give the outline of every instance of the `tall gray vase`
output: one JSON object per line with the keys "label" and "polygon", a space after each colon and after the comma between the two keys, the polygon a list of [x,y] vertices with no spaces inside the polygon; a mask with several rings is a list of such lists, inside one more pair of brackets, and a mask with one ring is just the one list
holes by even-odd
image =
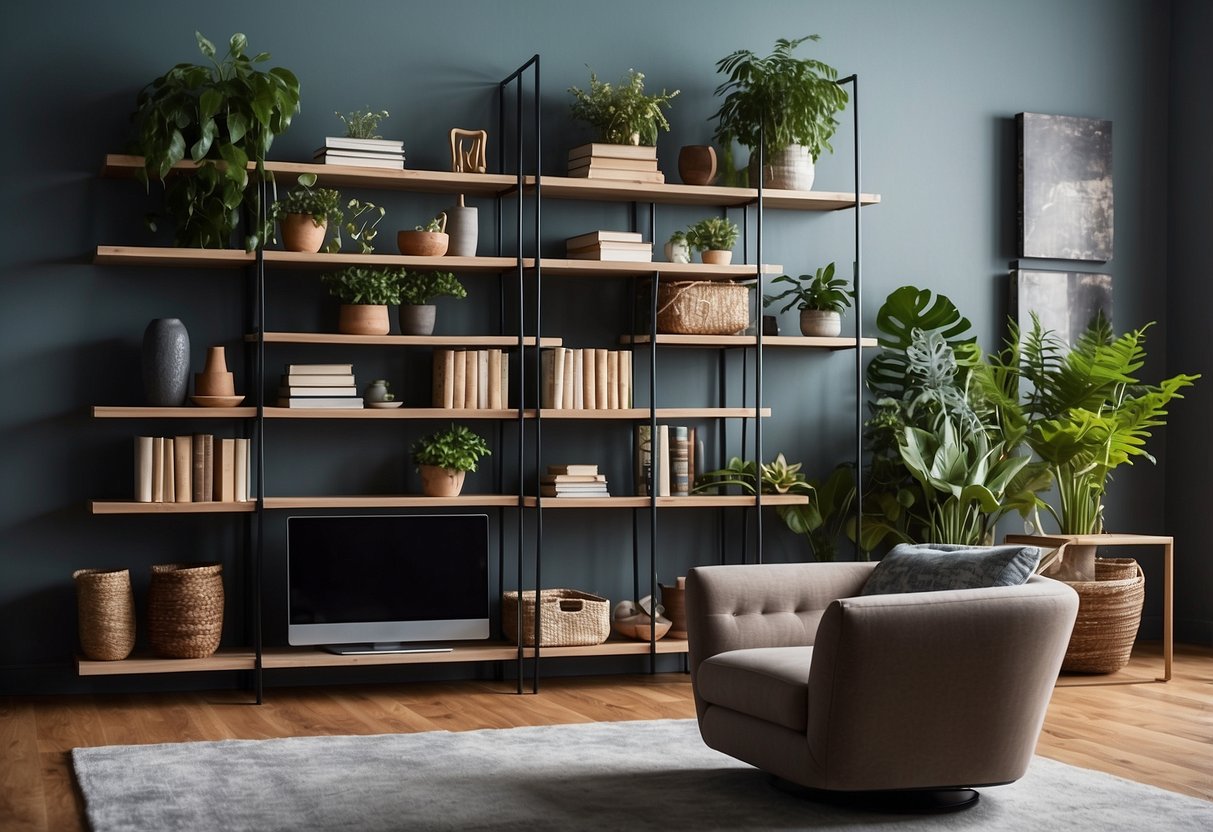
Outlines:
{"label": "tall gray vase", "polygon": [[447,221],[446,231],[449,236],[448,256],[476,257],[478,238],[478,208],[465,206],[463,195],[460,195],[459,204],[446,209]]}
{"label": "tall gray vase", "polygon": [[142,372],[145,397],[149,406],[180,406],[185,404],[188,388],[190,364],[190,344],[187,329],[179,319],[173,318],[152,319],[145,330],[142,348]]}

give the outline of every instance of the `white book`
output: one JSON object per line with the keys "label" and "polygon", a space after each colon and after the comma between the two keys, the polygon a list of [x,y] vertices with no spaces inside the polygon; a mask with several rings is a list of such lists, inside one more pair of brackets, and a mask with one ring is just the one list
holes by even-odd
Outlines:
{"label": "white book", "polygon": [[292,397],[290,398],[279,398],[277,406],[286,408],[297,409],[310,408],[363,409],[363,399],[356,397]]}
{"label": "white book", "polygon": [[397,151],[404,151],[404,140],[356,138],[351,137],[325,137],[325,148],[352,150],[378,150],[382,152]]}
{"label": "white book", "polygon": [[388,157],[372,159],[353,157],[342,157],[326,154],[322,157],[315,157],[327,165],[338,165],[402,170],[406,167],[403,159],[393,159]]}

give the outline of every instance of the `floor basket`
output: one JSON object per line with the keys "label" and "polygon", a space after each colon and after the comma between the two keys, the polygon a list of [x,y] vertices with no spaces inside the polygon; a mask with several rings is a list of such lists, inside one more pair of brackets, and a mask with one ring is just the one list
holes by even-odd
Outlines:
{"label": "floor basket", "polygon": [[127,658],[133,649],[136,633],[134,600],[128,569],[114,570],[80,569],[73,573],[77,596],[78,630],[82,652],[86,658],[98,661],[117,661]]}
{"label": "floor basket", "polygon": [[218,648],[222,630],[224,607],[224,593],[220,563],[186,565],[178,564],[153,565],[148,593],[147,612],[149,642],[154,654],[166,658],[203,658],[212,655]]}
{"label": "floor basket", "polygon": [[[610,631],[609,601],[598,596],[570,589],[551,589],[542,591],[540,603],[540,646],[575,646],[600,644],[606,640]],[[517,643],[519,607],[519,592],[504,592],[502,598],[502,620],[505,636],[512,642]],[[522,621],[523,645],[534,646],[535,602],[535,591],[524,591],[522,595]]]}
{"label": "floor basket", "polygon": [[750,289],[747,285],[726,281],[664,281],[659,284],[657,311],[657,332],[671,334],[728,335],[742,333],[749,326],[749,301]]}
{"label": "floor basket", "polygon": [[1136,560],[1128,558],[1097,558],[1095,562],[1095,581],[1066,582],[1079,593],[1079,608],[1076,622],[1062,666],[1063,671],[1090,673],[1110,673],[1122,669],[1128,664],[1140,622],[1145,592],[1145,576]]}

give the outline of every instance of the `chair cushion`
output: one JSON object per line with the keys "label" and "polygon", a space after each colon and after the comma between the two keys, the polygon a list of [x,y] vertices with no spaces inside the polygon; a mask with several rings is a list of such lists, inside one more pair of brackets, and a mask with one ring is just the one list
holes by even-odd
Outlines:
{"label": "chair cushion", "polygon": [[1042,549],[1030,546],[1008,545],[978,547],[944,544],[899,544],[889,551],[873,570],[861,593],[867,595],[1009,586],[1024,584],[1033,572],[1042,554]]}
{"label": "chair cushion", "polygon": [[696,689],[701,698],[710,704],[725,707],[797,731],[804,731],[807,727],[807,688],[813,648],[802,646],[739,649],[718,654],[701,663],[696,676]]}

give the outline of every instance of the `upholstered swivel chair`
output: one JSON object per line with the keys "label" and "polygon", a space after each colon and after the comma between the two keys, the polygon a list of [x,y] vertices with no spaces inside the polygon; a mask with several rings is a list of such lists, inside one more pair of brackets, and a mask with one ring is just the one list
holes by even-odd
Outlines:
{"label": "upholstered swivel chair", "polygon": [[889,808],[886,797],[920,799],[908,811],[962,809],[978,800],[971,787],[1008,783],[1022,777],[1032,756],[1077,611],[1077,594],[1064,584],[1034,575],[1019,585],[957,590],[861,595],[877,564],[871,562],[709,566],[690,570],[686,585],[689,664],[700,731],[706,744],[826,799],[846,797]]}

